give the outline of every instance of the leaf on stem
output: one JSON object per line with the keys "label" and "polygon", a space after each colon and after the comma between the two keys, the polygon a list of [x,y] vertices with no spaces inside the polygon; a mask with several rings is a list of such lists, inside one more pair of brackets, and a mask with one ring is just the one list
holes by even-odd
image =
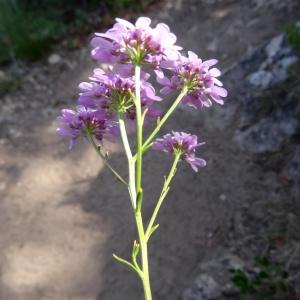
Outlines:
{"label": "leaf on stem", "polygon": [[155,225],[151,228],[147,237],[146,236],[147,240],[148,241],[153,233],[158,229],[159,225],[160,224],[157,224]]}
{"label": "leaf on stem", "polygon": [[119,262],[126,266],[130,269],[134,271],[141,277],[142,275],[140,269],[137,269],[135,265],[128,261],[120,257],[115,254],[113,254],[113,257]]}
{"label": "leaf on stem", "polygon": [[134,239],[133,250],[132,255],[133,257],[137,257],[138,254],[140,249],[140,244],[135,240]]}
{"label": "leaf on stem", "polygon": [[132,255],[132,260],[135,267],[140,273],[138,274],[142,274],[142,271],[138,264],[137,259],[138,254],[139,254],[140,249],[140,245],[135,239],[134,241]]}
{"label": "leaf on stem", "polygon": [[161,121],[161,117],[159,117],[161,116],[157,117],[157,123],[156,121],[157,125],[159,125]]}
{"label": "leaf on stem", "polygon": [[146,108],[143,113],[142,116],[142,124],[144,124],[145,117],[149,109],[150,108]]}

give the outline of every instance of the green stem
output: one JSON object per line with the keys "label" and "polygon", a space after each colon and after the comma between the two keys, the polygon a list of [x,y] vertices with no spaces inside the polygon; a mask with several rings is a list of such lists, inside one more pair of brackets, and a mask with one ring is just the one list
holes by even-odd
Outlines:
{"label": "green stem", "polygon": [[141,214],[142,198],[142,173],[143,137],[143,118],[141,108],[141,92],[140,94],[141,84],[140,79],[141,73],[141,69],[140,65],[135,65],[135,99],[136,115],[137,137],[137,146],[136,169],[136,190],[140,196],[139,203],[135,212],[135,217],[138,233],[140,244],[142,265],[142,269],[143,275],[142,279],[145,297],[145,300],[152,300],[150,281],[149,276],[148,255],[147,240],[145,236],[143,222]]}
{"label": "green stem", "polygon": [[136,171],[136,190],[138,191],[141,189],[142,185],[142,158],[143,150],[142,152],[143,142],[143,126],[142,121],[141,100],[141,92],[140,94],[141,84],[140,80],[141,72],[141,67],[137,64],[135,67],[135,101],[136,113],[137,135],[137,150]]}
{"label": "green stem", "polygon": [[140,243],[141,252],[142,266],[142,273],[143,271],[142,281],[144,290],[145,300],[152,300],[152,296],[151,291],[149,274],[148,257],[148,252],[147,239],[145,235],[142,218],[140,210],[135,213],[135,218],[137,226]]}
{"label": "green stem", "polygon": [[147,229],[145,234],[147,241],[151,235],[156,228],[155,227],[153,231],[153,226],[158,214],[160,208],[165,198],[168,193],[170,188],[170,184],[176,172],[176,168],[178,163],[181,156],[181,152],[175,154],[175,158],[172,166],[168,175],[165,179],[165,180],[162,191],[159,198],[155,208],[148,225]]}
{"label": "green stem", "polygon": [[94,139],[90,133],[87,133],[88,140],[89,140],[94,148],[98,154],[102,159],[104,163],[109,169],[116,177],[118,180],[127,186],[128,186],[128,184],[118,173],[110,164],[107,160],[106,158],[102,153],[99,146],[98,146],[94,140]]}
{"label": "green stem", "polygon": [[129,182],[128,187],[132,204],[133,208],[136,209],[136,197],[135,176],[135,162],[132,157],[132,153],[130,147],[127,135],[126,128],[123,116],[124,115],[120,114],[118,116],[120,132],[124,148],[128,163],[128,172]]}
{"label": "green stem", "polygon": [[176,108],[182,99],[186,94],[188,90],[188,88],[186,87],[184,87],[176,99],[157,125],[156,127],[146,140],[143,145],[142,148],[144,153],[151,145],[152,141],[160,130],[169,117]]}

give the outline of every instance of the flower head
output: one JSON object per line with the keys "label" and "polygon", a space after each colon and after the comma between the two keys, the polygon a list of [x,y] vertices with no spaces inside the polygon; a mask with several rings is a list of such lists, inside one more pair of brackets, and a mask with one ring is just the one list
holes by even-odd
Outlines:
{"label": "flower head", "polygon": [[199,167],[203,167],[206,165],[206,161],[202,159],[195,156],[196,148],[206,143],[198,143],[198,139],[197,136],[182,132],[176,132],[172,131],[174,132],[165,135],[160,139],[156,139],[153,144],[153,148],[170,154],[179,153],[182,159],[189,163],[194,171],[197,172]]}
{"label": "flower head", "polygon": [[156,71],[158,83],[165,86],[161,90],[161,94],[167,94],[174,90],[180,90],[185,86],[188,90],[187,95],[183,98],[182,103],[192,106],[196,108],[209,107],[212,105],[212,100],[222,105],[224,103],[222,98],[227,96],[227,91],[222,87],[223,85],[221,81],[217,79],[221,74],[218,68],[210,68],[218,62],[214,59],[203,61],[193,52],[189,51],[187,57],[181,55],[178,60],[171,60],[162,62],[161,66],[172,71],[172,75],[169,80],[160,69]]}
{"label": "flower head", "polygon": [[62,136],[70,139],[70,148],[73,148],[78,138],[81,136],[87,137],[87,134],[96,137],[94,138],[100,142],[102,142],[104,138],[111,141],[117,134],[117,128],[115,123],[108,120],[106,115],[100,110],[95,110],[87,108],[83,106],[77,106],[76,110],[64,109],[61,112],[61,114],[58,118],[60,125],[57,129],[57,133]]}
{"label": "flower head", "polygon": [[[105,72],[101,69],[95,69],[93,74],[90,78],[93,82],[84,82],[78,85],[81,91],[78,104],[95,109],[107,111],[105,112],[112,117],[117,113],[124,113],[129,120],[135,120],[135,107],[134,102],[135,84],[134,77],[124,77],[116,72],[113,71]],[[154,87],[146,80],[150,77],[148,73],[142,73],[141,84],[141,105],[143,110],[147,109],[147,116],[157,117],[160,113],[152,107],[153,102],[157,101],[161,101],[161,98],[156,95]]]}
{"label": "flower head", "polygon": [[139,64],[148,63],[158,66],[163,58],[174,59],[179,55],[178,51],[182,49],[181,47],[174,45],[176,41],[176,36],[172,33],[167,25],[162,23],[157,24],[155,28],[151,28],[151,19],[146,17],[139,17],[136,22],[135,25],[125,20],[117,18],[114,26],[105,33],[95,33],[96,37],[92,39],[91,44],[93,48],[92,53],[92,57],[103,63],[128,63]]}

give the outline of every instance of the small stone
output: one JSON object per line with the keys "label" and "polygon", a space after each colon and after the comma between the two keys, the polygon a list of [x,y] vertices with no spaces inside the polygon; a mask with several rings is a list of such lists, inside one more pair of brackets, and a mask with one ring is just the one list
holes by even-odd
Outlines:
{"label": "small stone", "polygon": [[219,197],[219,198],[221,201],[225,201],[227,198],[225,194],[221,194]]}
{"label": "small stone", "polygon": [[202,274],[197,277],[192,286],[192,287],[184,291],[183,296],[183,300],[216,300],[220,298],[221,294],[221,292],[220,287],[212,277],[206,274]]}
{"label": "small stone", "polygon": [[4,71],[0,70],[0,80],[2,80],[6,79],[7,76],[6,75]]}
{"label": "small stone", "polygon": [[176,0],[174,7],[176,11],[180,11],[182,8],[183,0]]}
{"label": "small stone", "polygon": [[0,191],[2,191],[6,189],[6,183],[5,182],[1,182],[0,185]]}
{"label": "small stone", "polygon": [[51,54],[48,58],[48,62],[50,65],[54,65],[60,63],[61,61],[62,60],[60,55],[56,54]]}
{"label": "small stone", "polygon": [[218,47],[218,41],[215,39],[214,39],[209,43],[207,45],[207,50],[211,52],[216,52],[216,51]]}
{"label": "small stone", "polygon": [[266,46],[265,50],[268,56],[268,57],[273,58],[279,51],[282,45],[283,40],[284,36],[285,35],[281,34],[272,39],[268,45]]}
{"label": "small stone", "polygon": [[267,71],[261,70],[258,71],[253,73],[248,76],[248,81],[254,86],[265,88],[271,85],[273,78],[273,77],[272,73]]}
{"label": "small stone", "polygon": [[222,288],[222,294],[226,297],[235,297],[235,298],[239,296],[240,292],[238,288],[236,287],[231,283],[229,283],[225,284]]}
{"label": "small stone", "polygon": [[10,128],[9,129],[9,133],[12,138],[20,138],[22,136],[22,132],[12,127]]}
{"label": "small stone", "polygon": [[214,233],[210,231],[209,233],[208,231],[207,238],[210,239],[213,237]]}
{"label": "small stone", "polygon": [[230,253],[226,253],[223,257],[220,258],[221,264],[222,262],[223,268],[224,268],[228,270],[230,269],[243,270],[245,266],[245,263],[237,256]]}

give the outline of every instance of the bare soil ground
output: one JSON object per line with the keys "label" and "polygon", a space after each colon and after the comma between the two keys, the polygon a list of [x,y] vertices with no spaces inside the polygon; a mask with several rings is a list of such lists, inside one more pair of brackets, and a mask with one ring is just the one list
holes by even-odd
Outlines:
{"label": "bare soil ground", "polygon": [[[86,48],[76,52],[60,51],[64,61],[62,65],[49,66],[43,62],[32,65],[25,72],[17,90],[3,98],[1,115],[6,121],[1,129],[0,152],[0,263],[1,269],[0,300],[135,300],[143,298],[141,286],[136,277],[112,259],[112,252],[125,256],[130,253],[133,240],[136,236],[129,199],[126,190],[114,180],[90,147],[83,145],[69,153],[66,143],[55,135],[55,117],[61,107],[75,103],[78,83],[87,77],[93,67]],[[235,239],[233,225],[240,212],[248,208],[259,199],[273,205],[287,200],[285,193],[277,193],[279,184],[275,173],[263,169],[237,147],[232,138],[235,128],[236,107],[234,85],[245,78],[236,78],[236,82],[230,84],[231,88],[228,102],[224,108],[218,107],[200,112],[179,109],[166,126],[165,131],[172,129],[190,131],[200,136],[202,141],[208,141],[201,155],[208,161],[208,166],[195,175],[188,166],[182,164],[166,203],[159,217],[160,228],[153,238],[150,248],[151,273],[154,299],[181,299],[181,292],[193,281],[197,264],[224,248],[233,247],[230,241]],[[167,22],[178,36],[179,44],[194,51],[204,58],[218,57],[224,69],[231,66],[250,49],[274,36],[299,17],[300,2],[291,8],[265,5],[259,8],[250,1],[212,1],[186,0],[182,1],[170,1],[150,12],[153,18]],[[144,184],[145,189],[144,212],[149,215],[162,183],[162,177],[172,163],[164,155],[149,153],[146,158]],[[111,145],[111,160],[115,166],[125,172],[125,162],[120,145]],[[257,212],[263,214],[262,208],[258,205]]]}

